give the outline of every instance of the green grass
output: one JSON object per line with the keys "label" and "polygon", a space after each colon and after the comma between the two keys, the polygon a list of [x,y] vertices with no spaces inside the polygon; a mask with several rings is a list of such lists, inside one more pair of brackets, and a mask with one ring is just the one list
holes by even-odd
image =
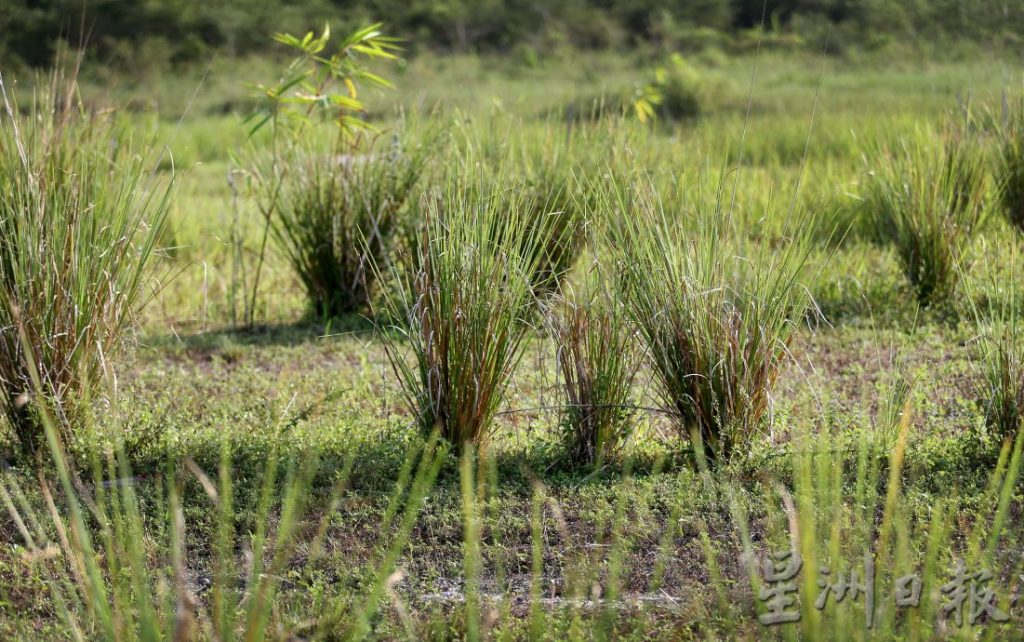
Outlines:
{"label": "green grass", "polygon": [[[86,113],[76,100],[74,82],[55,72],[47,92],[36,96],[23,115],[14,95],[3,88],[3,127],[0,131],[0,396],[0,406],[22,451],[29,454],[43,447],[43,432],[37,418],[42,405],[59,414],[65,437],[84,416],[88,399],[104,378],[112,378],[112,362],[129,336],[142,304],[150,297],[151,285],[147,266],[154,261],[167,207],[169,177],[154,176],[155,154],[133,148],[131,134],[102,116]],[[32,386],[30,370],[38,368],[42,381],[39,387]]]}
{"label": "green grass", "polygon": [[723,192],[715,203],[689,205],[683,202],[668,206],[642,182],[627,187],[636,197],[620,191],[603,204],[607,214],[623,221],[614,225],[609,243],[620,249],[615,268],[621,275],[620,294],[637,328],[658,380],[662,406],[676,418],[682,436],[712,459],[723,460],[746,453],[765,427],[761,422],[771,414],[774,384],[787,356],[791,338],[809,303],[803,284],[811,248],[809,230],[815,230],[814,214],[790,210],[793,233],[773,244],[748,242],[737,226]]}
{"label": "green grass", "polygon": [[[974,297],[968,295],[966,305],[976,328],[980,355],[978,366],[982,383],[979,387],[980,402],[984,409],[986,424],[999,436],[1011,439],[1020,432],[1024,415],[1024,341],[1020,324],[1017,289],[1004,286],[1007,274],[986,263],[980,269],[983,280],[979,290],[981,301],[975,301]],[[1007,267],[1010,279],[1017,273],[1018,247],[1012,246]]]}
{"label": "green grass", "polygon": [[1024,97],[1016,96],[1009,98],[1004,95],[999,111],[991,115],[997,120],[996,129],[998,136],[998,149],[994,175],[998,185],[1002,210],[1008,221],[1019,230],[1024,230],[1024,106]]}
{"label": "green grass", "polygon": [[[396,135],[392,142],[377,140],[354,144],[346,155],[332,154],[336,147],[281,142],[288,149],[266,154],[254,176],[261,202],[261,209],[269,219],[271,232],[306,291],[313,314],[327,318],[365,310],[376,291],[374,265],[388,263],[407,203],[411,198],[426,161],[425,143],[404,150]],[[308,138],[331,139],[336,133],[332,131],[320,131]]]}
{"label": "green grass", "polygon": [[573,465],[594,465],[599,467],[620,457],[634,431],[635,406],[631,399],[633,383],[640,362],[633,343],[633,327],[629,324],[624,306],[602,282],[601,265],[587,265],[583,284],[555,302],[548,314],[564,396],[564,407],[562,417],[566,454]]}
{"label": "green grass", "polygon": [[384,328],[385,345],[410,406],[425,433],[437,429],[443,438],[460,450],[467,445],[485,445],[490,432],[490,424],[503,399],[511,376],[521,357],[534,298],[535,274],[545,253],[539,250],[550,236],[548,218],[535,216],[533,205],[517,192],[515,185],[490,185],[491,178],[471,155],[450,168],[438,195],[430,195],[422,230],[416,240],[415,259],[407,270],[390,270],[403,284],[385,300],[384,316],[397,320],[400,325]]}
{"label": "green grass", "polygon": [[966,259],[966,250],[977,228],[982,224],[987,213],[988,181],[985,152],[979,139],[960,131],[945,129],[934,132],[919,132],[890,146],[886,144],[867,158],[869,178],[863,213],[874,238],[883,243],[891,243],[895,249],[906,277],[914,288],[919,302],[923,305],[950,300],[957,283],[958,269]]}
{"label": "green grass", "polygon": [[[232,154],[244,144],[245,93],[237,82],[266,76],[267,61],[219,59],[179,125],[203,69],[118,87],[107,77],[85,83],[87,104],[127,104],[117,124],[168,141],[157,184],[174,163],[178,184],[167,217],[176,247],[154,265],[175,275],[140,314],[139,349],[109,363],[118,385],[86,406],[92,410],[42,468],[17,454],[10,431],[0,431],[0,637],[7,639],[309,638],[314,639],[1020,639],[1021,543],[1020,434],[1012,428],[1019,372],[1017,240],[1001,217],[989,217],[961,239],[949,305],[922,308],[896,247],[875,242],[857,217],[870,185],[863,163],[884,145],[937,128],[962,96],[998,108],[1001,90],[1020,74],[1020,63],[992,59],[949,62],[804,57],[765,50],[758,62],[747,114],[753,59],[687,57],[706,85],[698,117],[643,126],[613,114],[591,121],[563,119],[565,106],[588,95],[631,93],[665,58],[642,53],[554,55],[531,67],[493,56],[418,57],[392,75],[397,91],[366,96],[383,141],[400,130],[404,147],[440,140],[401,225],[399,245],[416,253],[414,260],[380,261],[378,288],[365,315],[308,316],[310,298],[287,253],[269,245],[250,329],[236,329],[238,266],[259,256],[265,219],[241,187]],[[938,590],[961,561],[994,574],[989,584],[1011,621],[957,629]],[[545,210],[572,210],[579,236],[552,292],[538,298],[531,275],[546,253],[521,251],[543,236],[530,224]],[[768,555],[795,545],[805,559],[796,600],[799,624],[763,627],[763,566]],[[861,567],[864,553],[875,553],[875,628],[866,630],[863,596],[817,610],[819,566],[828,565],[832,579]],[[704,413],[731,443],[731,455],[703,467],[677,416],[701,387],[713,393]],[[701,339],[702,368],[677,367],[678,395],[665,396],[665,342],[637,340],[635,324],[658,330],[670,320],[681,336]],[[566,431],[598,397],[628,411],[579,439],[600,467],[568,461]],[[894,579],[915,571],[926,582],[920,609],[893,609]],[[938,155],[910,161],[889,182],[929,186]],[[447,452],[431,434],[437,429],[462,452]],[[571,383],[563,369],[572,363],[587,376]],[[610,372],[610,390],[584,385]],[[693,313],[668,320],[658,311],[673,307]],[[985,129],[976,132],[989,152],[996,141]],[[545,326],[551,308],[567,315]]]}

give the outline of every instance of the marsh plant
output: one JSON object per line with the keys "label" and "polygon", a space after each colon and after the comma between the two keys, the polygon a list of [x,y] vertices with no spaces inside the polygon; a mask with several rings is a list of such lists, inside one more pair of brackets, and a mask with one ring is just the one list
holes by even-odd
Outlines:
{"label": "marsh plant", "polygon": [[902,269],[922,306],[949,299],[958,282],[956,265],[964,259],[965,250],[986,213],[987,175],[984,155],[974,140],[964,132],[948,129],[935,138],[924,132],[881,147],[875,151],[871,160],[867,195],[864,205],[868,226],[873,237],[894,247]]}
{"label": "marsh plant", "polygon": [[[631,327],[623,305],[601,286],[595,275],[579,290],[568,293],[554,304],[550,316],[550,322],[557,352],[557,363],[562,382],[564,401],[562,424],[564,442],[569,460],[577,465],[601,465],[621,455],[634,431],[634,413],[630,405],[630,392],[640,361],[635,351]],[[595,274],[596,266],[589,274]]]}
{"label": "marsh plant", "polygon": [[789,344],[810,300],[801,284],[812,248],[810,214],[795,212],[800,230],[772,243],[749,241],[721,205],[693,214],[668,210],[641,180],[631,190],[633,197],[616,189],[612,209],[619,217],[612,240],[620,249],[619,266],[622,295],[655,372],[664,409],[676,417],[684,435],[711,460],[726,460],[749,449],[772,407],[772,391],[787,356]]}
{"label": "marsh plant", "polygon": [[1018,293],[1014,285],[1018,271],[1017,250],[1015,246],[1010,249],[1010,257],[1007,265],[998,265],[985,261],[977,271],[981,276],[981,285],[976,291],[968,284],[965,299],[969,314],[974,323],[978,353],[975,364],[979,375],[979,401],[984,409],[987,426],[1001,437],[1011,438],[1020,432],[1024,415],[1024,330],[1021,326]]}
{"label": "marsh plant", "polygon": [[[246,171],[264,223],[255,261],[244,261],[237,222],[232,232],[235,262],[231,301],[233,311],[238,288],[245,289],[244,314],[247,326],[254,325],[260,279],[271,234],[278,242],[306,290],[314,313],[327,316],[358,310],[365,305],[373,290],[371,260],[388,252],[397,213],[407,199],[422,166],[422,153],[394,146],[386,151],[373,144],[375,128],[368,122],[359,87],[391,88],[390,82],[368,69],[367,60],[395,61],[400,50],[396,40],[383,34],[378,23],[358,29],[334,42],[329,25],[318,35],[310,31],[301,38],[284,32],[273,37],[295,55],[273,85],[258,85],[260,105],[248,118],[250,144],[244,151]],[[269,145],[259,145],[256,133],[269,128]],[[324,131],[328,122],[333,131]]]}
{"label": "marsh plant", "polygon": [[543,255],[536,249],[546,234],[545,218],[540,226],[528,215],[517,192],[496,193],[480,163],[467,159],[449,171],[439,194],[427,200],[414,258],[405,264],[410,269],[393,271],[404,284],[386,296],[384,316],[397,322],[383,333],[389,358],[398,377],[407,401],[425,432],[436,428],[447,441],[459,447],[469,443],[484,445],[514,368],[522,356],[524,340],[535,305],[531,279]]}
{"label": "marsh plant", "polygon": [[336,316],[365,309],[375,291],[375,274],[371,265],[387,263],[403,211],[423,169],[426,157],[422,144],[406,150],[395,137],[391,143],[371,144],[350,148],[351,153],[336,155],[314,145],[296,144],[287,155],[279,153],[272,159],[280,184],[270,226],[274,237],[305,289],[314,313],[321,316]]}
{"label": "marsh plant", "polygon": [[1013,99],[1004,98],[997,134],[998,146],[995,167],[995,176],[999,192],[1002,209],[1008,221],[1019,231],[1024,232],[1024,96],[1019,96]]}
{"label": "marsh plant", "polygon": [[582,221],[582,210],[578,195],[573,191],[574,181],[571,173],[567,168],[561,171],[550,168],[545,168],[528,179],[523,187],[525,194],[522,204],[529,225],[537,231],[538,237],[523,248],[524,253],[533,253],[537,256],[525,256],[526,260],[534,264],[530,278],[534,291],[539,295],[551,294],[558,291],[563,280],[578,260],[582,247],[581,227]]}
{"label": "marsh plant", "polygon": [[[150,170],[156,164],[144,148],[133,146],[128,136],[111,119],[86,112],[76,100],[75,83],[55,73],[48,90],[24,113],[5,90],[0,118],[0,406],[20,447],[29,453],[43,446],[43,433],[38,420],[39,403],[47,405],[60,420],[62,438],[70,437],[70,415],[85,409],[85,403],[112,366],[150,292],[148,277],[166,215],[170,188],[168,182],[156,180]],[[30,368],[39,370],[40,387],[31,386]]]}

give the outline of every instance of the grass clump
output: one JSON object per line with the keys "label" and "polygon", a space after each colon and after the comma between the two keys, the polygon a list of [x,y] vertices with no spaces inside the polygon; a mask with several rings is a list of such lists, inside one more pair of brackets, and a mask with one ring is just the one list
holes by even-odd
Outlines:
{"label": "grass clump", "polygon": [[984,409],[986,425],[1002,438],[1013,438],[1020,430],[1024,416],[1024,330],[1020,326],[1018,306],[1019,302],[1013,278],[1017,271],[1017,249],[1012,247],[1007,274],[987,263],[982,271],[983,279],[980,303],[969,291],[966,300],[975,328],[979,350],[977,361],[980,385],[980,402]]}
{"label": "grass clump", "polygon": [[981,369],[983,385],[983,402],[987,425],[1001,436],[1013,436],[1020,428],[1024,412],[1024,340],[1015,315],[1009,318],[1003,317],[985,324],[981,336]]}
{"label": "grass clump", "polygon": [[623,306],[605,292],[597,292],[592,282],[586,292],[567,296],[557,303],[551,317],[552,330],[556,345],[558,369],[561,375],[565,405],[562,418],[563,436],[569,460],[575,465],[601,465],[619,455],[633,433],[633,413],[629,405],[631,388],[639,363],[634,353],[631,330]]}
{"label": "grass clump", "polygon": [[865,204],[868,227],[873,237],[894,247],[904,273],[922,306],[949,299],[957,284],[957,265],[963,259],[965,249],[986,213],[987,176],[984,157],[979,148],[960,132],[946,131],[935,141],[922,133],[878,150]]}
{"label": "grass clump", "polygon": [[[41,399],[61,420],[63,439],[70,437],[71,415],[84,408],[83,402],[110,370],[110,364],[147,297],[146,278],[167,212],[169,188],[152,179],[146,154],[137,152],[114,123],[95,114],[86,115],[75,99],[75,85],[55,73],[46,97],[40,97],[24,115],[5,90],[0,125],[0,406],[22,451],[33,452],[42,446],[43,433],[37,418]],[[38,396],[29,378],[32,369],[38,369],[41,383]]]}
{"label": "grass clump", "polygon": [[688,221],[686,215],[667,213],[659,199],[651,195],[635,198],[630,208],[627,195],[620,191],[618,211],[626,218],[618,223],[622,295],[652,363],[664,407],[677,417],[684,434],[710,459],[723,461],[748,450],[772,405],[771,394],[799,319],[803,317],[809,299],[799,282],[812,247],[807,231],[815,226],[802,224],[803,232],[772,243],[749,241],[734,228],[730,215],[718,205]]}
{"label": "grass clump", "polygon": [[372,265],[386,262],[400,224],[400,217],[424,167],[426,157],[421,145],[405,150],[396,140],[386,148],[372,144],[357,148],[364,153],[330,154],[314,145],[297,143],[284,159],[274,158],[272,170],[280,174],[276,179],[259,181],[270,188],[275,203],[270,209],[271,232],[306,291],[313,312],[320,316],[337,316],[365,309],[375,291],[376,281]]}
{"label": "grass clump", "polygon": [[1024,96],[1004,103],[1004,111],[1001,126],[997,128],[998,142],[995,171],[1003,211],[1008,221],[1019,231],[1024,232]]}
{"label": "grass clump", "polygon": [[[479,165],[471,170],[479,179],[465,181],[457,188],[466,190],[465,200],[494,200],[496,209],[515,211],[525,227],[517,249],[531,269],[528,277],[533,293],[540,298],[556,294],[584,250],[583,226],[588,196],[580,189],[576,175],[589,150],[578,142],[584,135],[570,135],[570,140],[564,140],[565,132],[557,127],[544,126],[535,134],[530,135],[513,151],[492,141],[483,146],[478,140],[448,138],[450,143],[479,156]],[[429,217],[428,209],[442,210],[454,201],[436,190],[428,193],[402,217],[399,226],[397,259],[406,271],[413,272],[419,270],[417,245],[425,232],[425,222]]]}
{"label": "grass clump", "polygon": [[[531,279],[543,254],[536,249],[548,230],[526,214],[522,197],[513,192],[496,193],[481,165],[466,159],[447,176],[441,194],[426,200],[423,221],[413,259],[405,262],[405,271],[395,270],[403,285],[386,296],[384,316],[401,321],[384,334],[387,351],[408,403],[424,431],[437,429],[446,440],[460,448],[471,443],[483,446],[516,364],[521,359],[528,320],[535,305]],[[406,346],[412,357],[406,358]]]}
{"label": "grass clump", "polygon": [[[552,138],[557,133],[547,130],[543,141],[534,141],[533,157],[525,159],[525,175],[522,188],[524,214],[532,233],[525,240],[529,245],[522,250],[533,267],[530,278],[534,292],[540,296],[557,292],[563,280],[577,261],[583,249],[582,227],[586,195],[582,193],[574,175],[577,167],[569,154],[580,150],[575,147],[561,144]],[[514,188],[505,193],[518,191]],[[517,194],[513,199],[521,198]]]}

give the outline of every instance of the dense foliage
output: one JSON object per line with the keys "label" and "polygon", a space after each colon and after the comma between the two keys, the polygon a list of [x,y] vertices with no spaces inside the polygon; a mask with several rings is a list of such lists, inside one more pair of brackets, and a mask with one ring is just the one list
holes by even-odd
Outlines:
{"label": "dense foliage", "polygon": [[302,32],[321,27],[324,19],[346,29],[375,20],[386,20],[389,31],[413,39],[417,46],[450,50],[507,50],[519,46],[546,49],[565,44],[592,49],[641,41],[674,46],[743,45],[742,31],[761,25],[790,44],[821,48],[828,39],[830,51],[908,42],[934,43],[959,39],[1018,46],[1024,33],[1024,4],[1007,0],[766,0],[566,0],[303,0],[299,2],[244,0],[202,3],[183,0],[154,0],[138,3],[109,0],[6,0],[0,15],[0,60],[42,65],[48,63],[62,38],[77,46],[85,33],[90,46],[99,56],[132,65],[186,61],[218,52],[234,55],[263,50],[266,34],[276,31]]}

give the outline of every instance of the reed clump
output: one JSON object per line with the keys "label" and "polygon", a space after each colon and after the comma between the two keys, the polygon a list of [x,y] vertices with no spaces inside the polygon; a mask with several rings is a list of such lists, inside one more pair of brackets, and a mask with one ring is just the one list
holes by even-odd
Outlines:
{"label": "reed clump", "polygon": [[[135,145],[112,118],[86,112],[76,99],[75,81],[57,74],[24,114],[20,111],[14,97],[4,90],[0,127],[0,406],[22,451],[33,452],[43,446],[43,432],[37,416],[43,403],[59,420],[61,437],[70,438],[74,419],[111,369],[113,360],[128,341],[135,319],[151,293],[147,276],[156,256],[170,197],[170,184],[155,177],[151,171],[156,162],[145,146]],[[37,368],[42,385],[33,387],[29,371]]]}

